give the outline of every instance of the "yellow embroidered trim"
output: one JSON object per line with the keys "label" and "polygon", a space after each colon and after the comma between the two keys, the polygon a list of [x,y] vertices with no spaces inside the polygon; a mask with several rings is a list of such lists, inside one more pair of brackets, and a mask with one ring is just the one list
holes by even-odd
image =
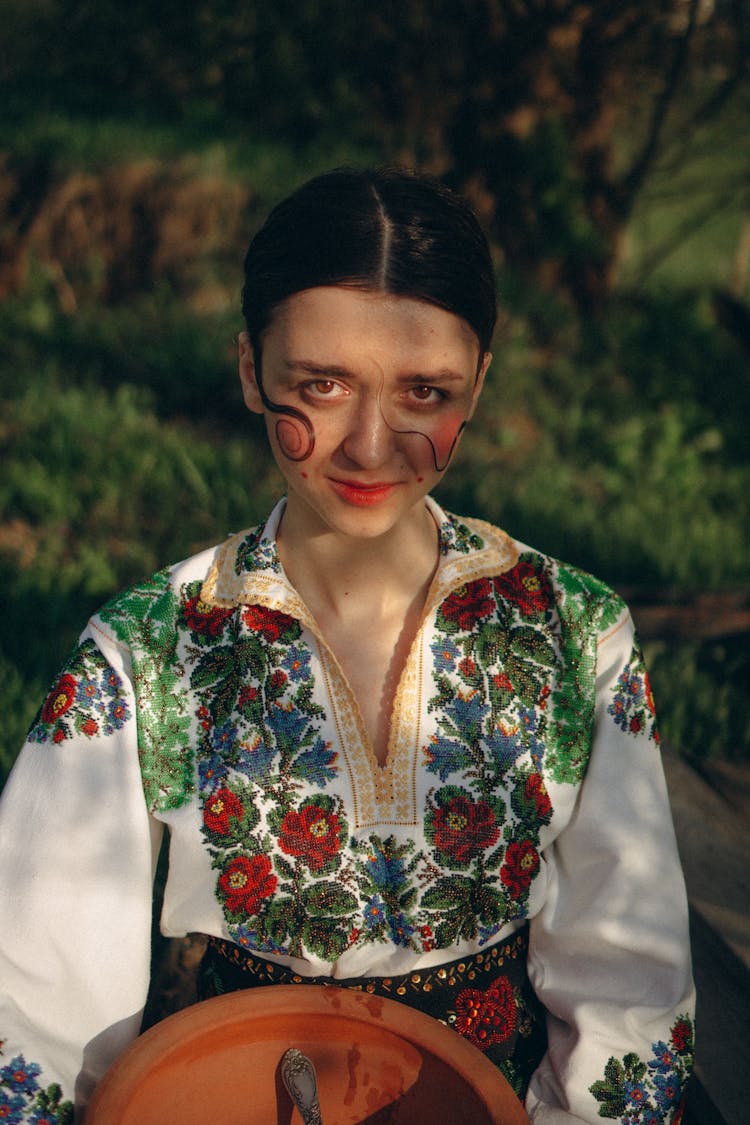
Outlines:
{"label": "yellow embroidered trim", "polygon": [[342,746],[345,750],[354,799],[356,829],[379,823],[381,810],[389,821],[387,799],[389,786],[385,767],[381,770],[376,760],[368,739],[360,711],[344,673],[333,655],[327,647],[319,642],[319,653],[331,709]]}
{"label": "yellow embroidered trim", "polygon": [[[221,547],[202,586],[201,599],[209,605],[224,608],[261,601],[270,608],[284,610],[312,627],[314,623],[305,604],[283,575],[272,575],[263,571],[237,575],[233,567],[238,549],[247,536],[246,530],[229,538]],[[518,560],[519,550],[516,544],[505,532],[482,520],[467,518],[461,521],[484,540],[485,546],[468,554],[441,560],[427,598],[424,617],[456,587],[481,577],[496,576],[512,568]]]}
{"label": "yellow embroidered trim", "polygon": [[[316,635],[315,640],[326,689],[331,708],[331,713],[336,729],[338,737],[338,746],[348,772],[352,791],[352,801],[354,812],[354,820],[356,827],[360,827],[362,822],[361,801],[356,765],[356,760],[352,761],[351,752],[353,746],[355,752],[354,757],[356,758],[356,747],[347,740],[339,718],[338,710],[329,672],[328,660],[324,651],[324,647]],[[368,794],[370,803],[374,805],[374,795]]]}
{"label": "yellow embroidered trim", "polygon": [[286,613],[299,620],[301,624],[317,634],[317,626],[305,603],[285,577],[264,572],[237,575],[234,570],[234,561],[239,547],[248,532],[243,532],[232,537],[223,545],[210,569],[201,589],[201,600],[209,605],[221,608],[233,608],[241,604],[262,604],[268,608]]}
{"label": "yellow embroidered trim", "polygon": [[453,590],[467,583],[483,577],[495,577],[513,568],[517,563],[520,552],[516,542],[502,530],[484,521],[472,518],[464,518],[461,522],[484,540],[485,546],[465,556],[459,555],[441,562],[427,596],[424,612],[425,619]]}

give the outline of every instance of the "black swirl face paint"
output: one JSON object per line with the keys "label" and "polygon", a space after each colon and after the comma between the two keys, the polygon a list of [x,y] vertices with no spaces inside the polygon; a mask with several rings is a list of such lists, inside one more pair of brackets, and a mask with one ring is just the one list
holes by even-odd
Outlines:
{"label": "black swirl face paint", "polygon": [[[385,377],[382,376],[377,395],[378,410],[387,428],[400,437],[421,439],[429,448],[435,472],[442,473],[449,465],[460,437],[467,423],[471,409],[474,387],[479,376],[478,372],[471,390],[455,394],[452,399],[446,399],[426,416],[426,409],[404,399],[386,405],[384,396]],[[275,431],[280,451],[288,460],[297,463],[307,460],[313,453],[315,446],[315,430],[310,417],[296,406],[276,402],[269,398],[265,390],[259,364],[256,368],[256,382],[263,405],[269,412],[279,416],[275,424]],[[423,414],[418,424],[414,421],[417,413]],[[426,384],[431,393],[441,393]]]}
{"label": "black swirl face paint", "polygon": [[276,420],[275,431],[280,450],[287,459],[294,462],[300,462],[308,459],[312,454],[315,443],[315,433],[311,422],[307,415],[298,408],[273,402],[268,396],[263,385],[260,362],[256,366],[256,384],[264,407],[270,412],[282,416]]}

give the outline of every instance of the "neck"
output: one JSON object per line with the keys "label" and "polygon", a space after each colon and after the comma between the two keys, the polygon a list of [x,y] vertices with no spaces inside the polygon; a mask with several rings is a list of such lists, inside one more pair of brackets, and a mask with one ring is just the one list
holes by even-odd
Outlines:
{"label": "neck", "polygon": [[349,614],[354,604],[389,613],[410,607],[418,595],[424,596],[437,566],[439,550],[436,524],[426,505],[422,504],[415,512],[412,521],[402,521],[382,536],[367,538],[342,535],[327,529],[311,529],[285,512],[277,533],[277,543],[280,559],[291,582],[316,616],[324,612],[342,617]]}

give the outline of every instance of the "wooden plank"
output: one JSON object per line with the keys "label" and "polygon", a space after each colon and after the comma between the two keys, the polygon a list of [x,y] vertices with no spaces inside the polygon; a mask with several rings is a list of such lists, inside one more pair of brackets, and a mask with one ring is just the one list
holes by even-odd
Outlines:
{"label": "wooden plank", "polygon": [[690,1096],[690,1113],[685,1125],[746,1125],[750,1119],[747,1091],[750,1045],[750,843],[746,818],[684,761],[665,749],[664,762],[677,835],[691,907],[691,935],[697,995],[696,1082]]}

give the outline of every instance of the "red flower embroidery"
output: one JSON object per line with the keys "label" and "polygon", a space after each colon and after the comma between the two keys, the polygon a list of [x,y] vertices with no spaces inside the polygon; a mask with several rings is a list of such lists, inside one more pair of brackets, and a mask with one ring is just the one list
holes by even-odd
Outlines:
{"label": "red flower embroidery", "polygon": [[261,634],[265,639],[271,642],[278,640],[281,635],[289,630],[294,625],[294,619],[289,615],[258,604],[253,604],[246,607],[243,613],[243,619],[250,629]]}
{"label": "red flower embroidery", "polygon": [[504,863],[500,873],[501,880],[507,887],[512,898],[518,897],[529,888],[531,882],[538,869],[540,860],[538,852],[531,841],[526,840],[522,842],[511,842],[508,846]]}
{"label": "red flower embroidery", "polygon": [[340,826],[338,818],[334,813],[328,812],[316,805],[307,805],[299,812],[292,810],[286,814],[282,823],[279,845],[286,854],[302,858],[312,872],[320,871],[340,850]]}
{"label": "red flower embroidery", "polygon": [[99,728],[98,724],[94,719],[89,717],[82,723],[81,728],[82,733],[91,738],[99,732]]}
{"label": "red flower embroidery", "polygon": [[542,777],[539,773],[532,773],[527,779],[525,787],[525,797],[528,802],[534,802],[538,819],[545,822],[549,821],[552,811],[552,805]]}
{"label": "red flower embroidery", "polygon": [[251,915],[258,913],[263,900],[273,894],[278,882],[277,878],[272,872],[270,859],[264,855],[249,857],[242,856],[232,860],[223,871],[218,881],[218,888],[225,901],[227,910],[235,914],[240,913]]}
{"label": "red flower embroidery", "polygon": [[450,856],[457,862],[462,864],[468,862],[474,855],[496,843],[500,834],[495,815],[489,805],[483,801],[475,802],[463,795],[457,795],[435,810],[434,823],[434,840],[436,848]]}
{"label": "red flower embroidery", "polygon": [[512,682],[506,673],[500,673],[493,676],[492,679],[494,684],[498,690],[504,690],[512,692],[514,690]]}
{"label": "red flower embroidery", "polygon": [[442,603],[441,610],[444,617],[448,620],[457,624],[461,630],[470,630],[477,621],[487,617],[493,612],[494,602],[491,597],[491,587],[488,579],[479,579],[457,589]]}
{"label": "red flower embroidery", "polygon": [[478,989],[465,989],[457,996],[455,1028],[459,1033],[481,1050],[485,1051],[493,1045],[506,1041],[512,1034],[516,1025],[516,1005],[511,984],[506,977],[501,976],[496,979],[490,988],[484,992]]}
{"label": "red flower embroidery", "polygon": [[548,610],[552,601],[552,590],[545,573],[527,562],[519,562],[514,568],[493,580],[496,592],[516,605],[523,616],[538,616]]}
{"label": "red flower embroidery", "polygon": [[232,616],[234,610],[214,607],[201,600],[200,596],[196,595],[185,602],[183,609],[183,614],[189,630],[194,633],[217,636],[221,633],[228,618]]}
{"label": "red flower embroidery", "polygon": [[259,694],[258,688],[253,686],[246,686],[240,689],[238,696],[238,707],[242,708],[254,702],[257,698]]}
{"label": "red flower embroidery", "polygon": [[244,811],[242,803],[238,797],[227,788],[222,787],[213,794],[206,803],[204,809],[204,823],[209,832],[224,836],[229,833],[229,817],[240,817]]}
{"label": "red flower embroidery", "polygon": [[679,1053],[683,1053],[690,1049],[692,1042],[692,1029],[689,1021],[685,1020],[678,1020],[672,1030],[671,1038],[674,1046]]}
{"label": "red flower embroidery", "polygon": [[60,679],[49,694],[43,706],[41,716],[42,721],[46,723],[54,723],[64,715],[71,707],[75,699],[77,684],[73,676],[66,672]]}

